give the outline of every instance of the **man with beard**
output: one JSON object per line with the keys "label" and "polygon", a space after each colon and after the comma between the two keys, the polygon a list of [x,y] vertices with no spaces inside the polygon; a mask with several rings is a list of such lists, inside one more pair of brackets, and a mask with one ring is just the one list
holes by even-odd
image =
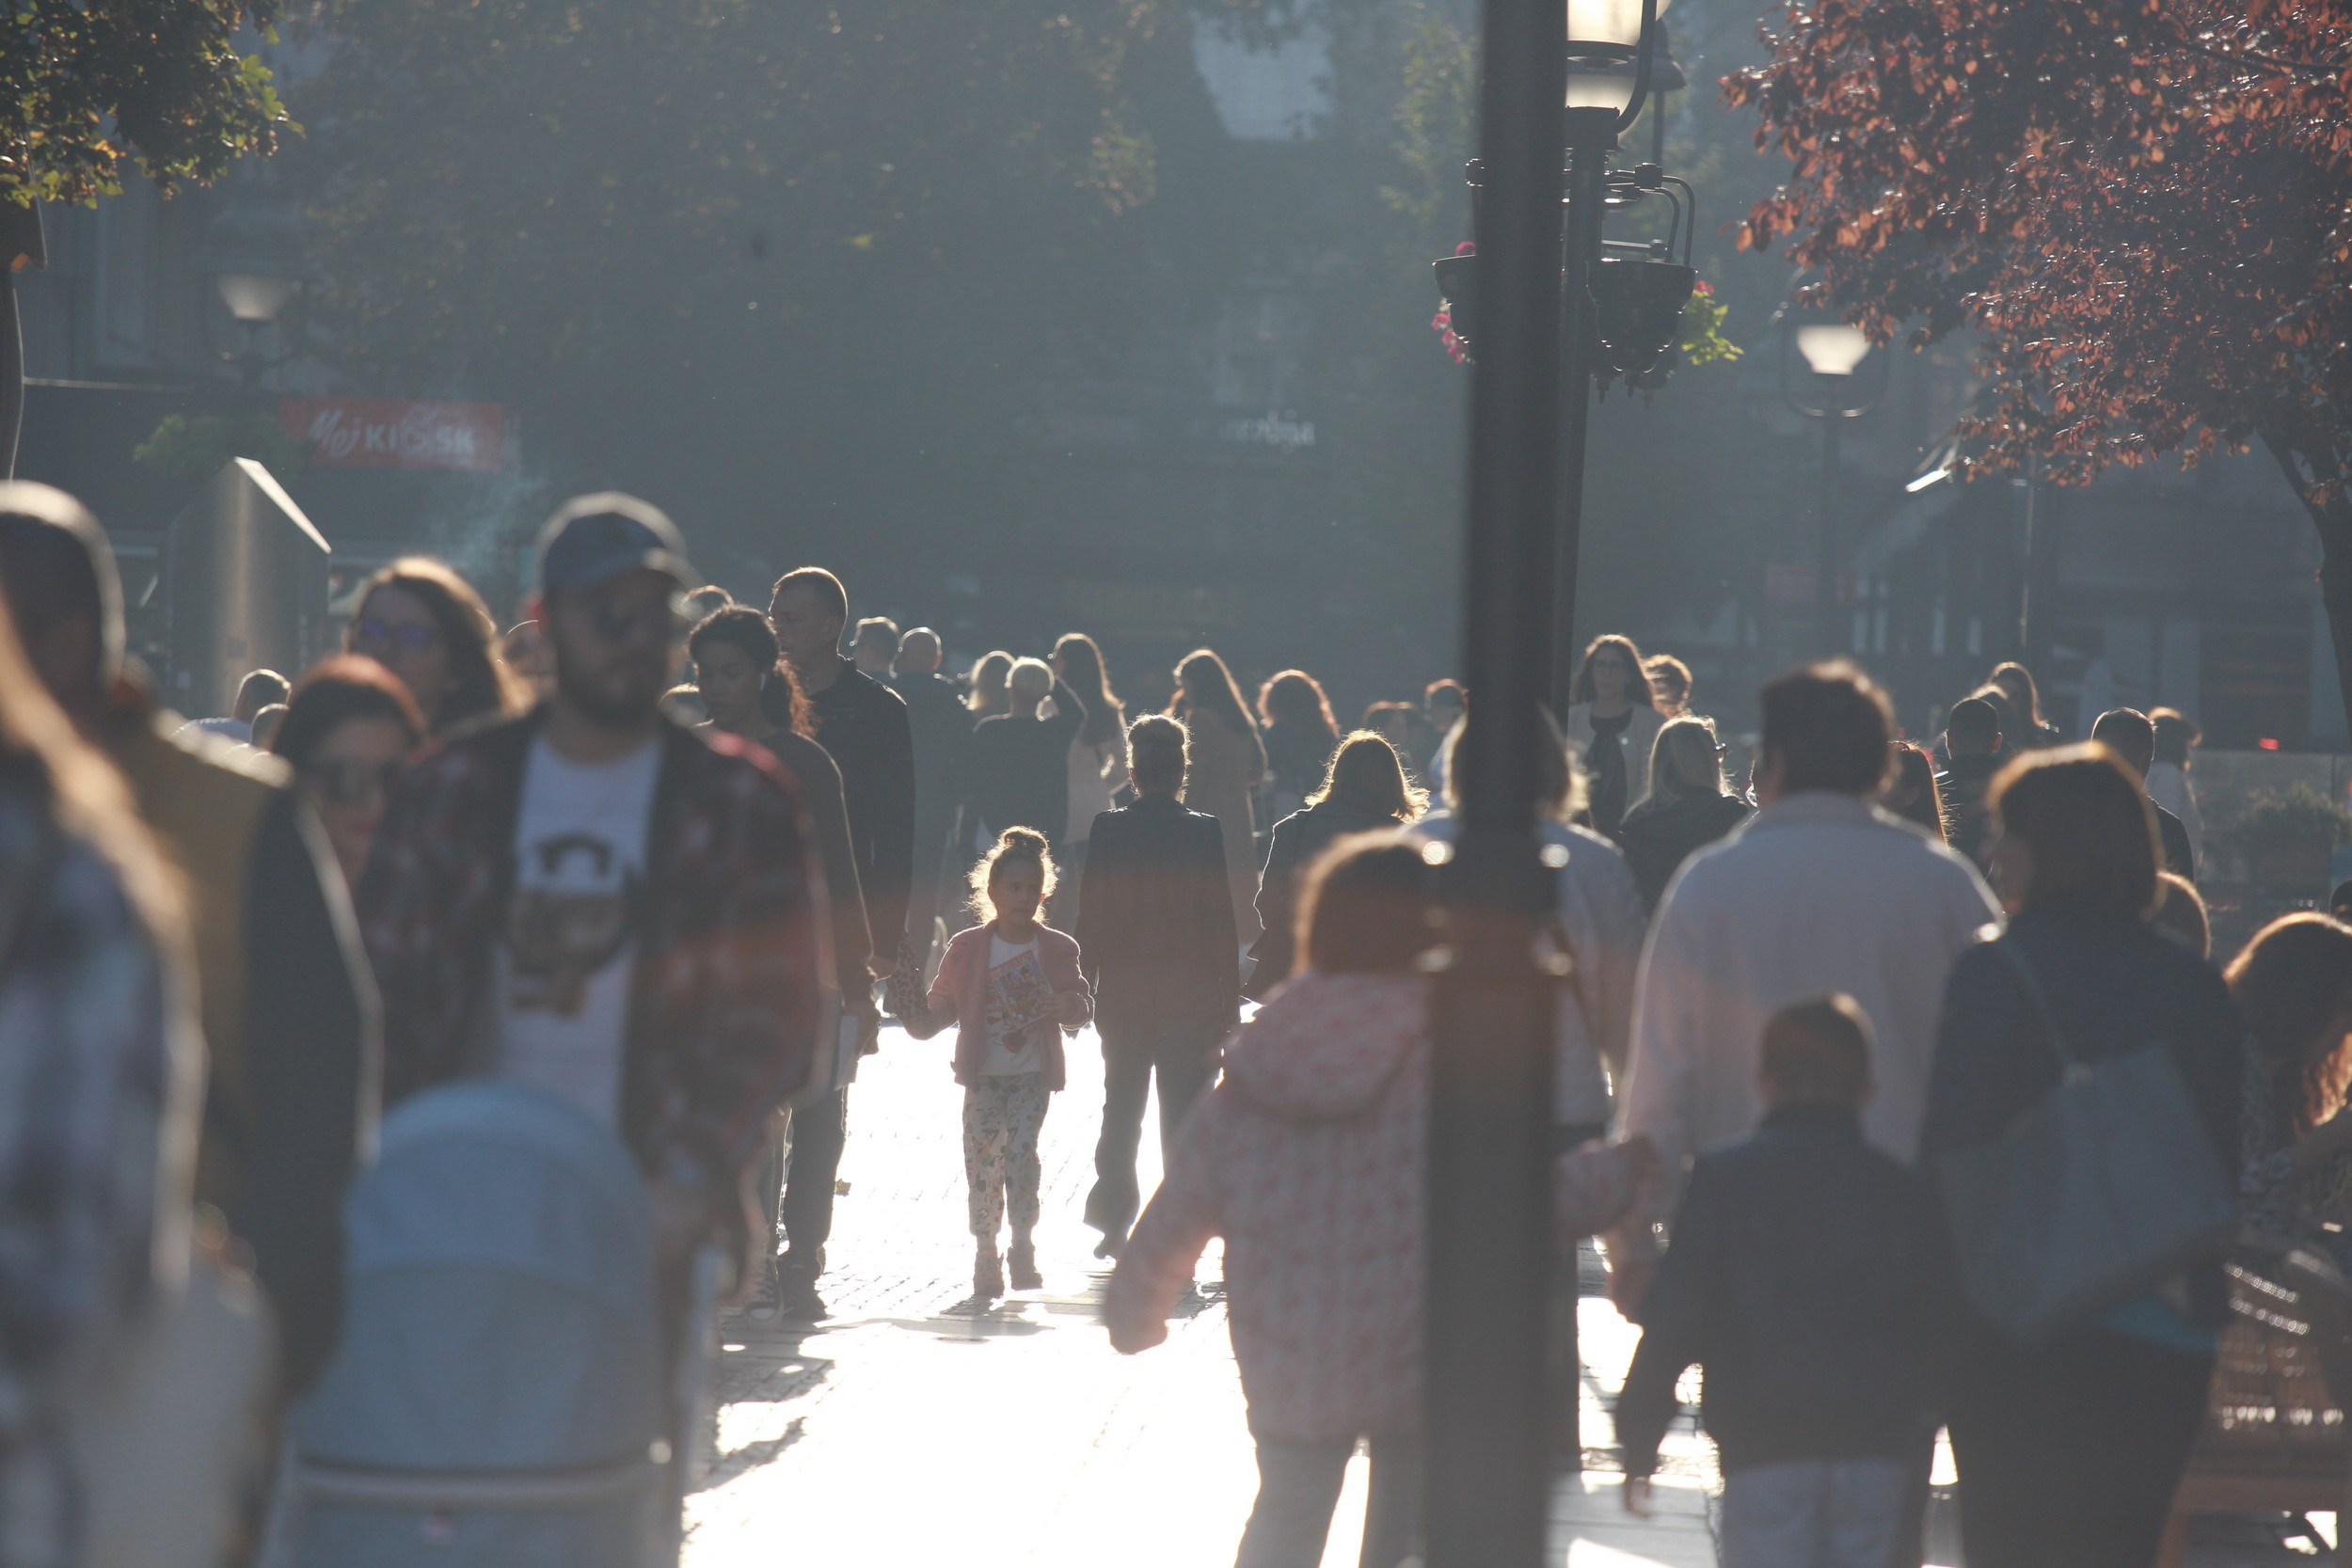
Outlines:
{"label": "man with beard", "polygon": [[622,1134],[649,1178],[664,1287],[675,1291],[694,1248],[708,1239],[748,1255],[743,1173],[764,1145],[771,1111],[806,1080],[818,1022],[823,919],[792,785],[766,751],[718,732],[692,733],[665,720],[658,705],[671,684],[676,598],[691,577],[670,520],[636,498],[611,493],[580,498],[557,512],[541,536],[537,612],[554,669],[552,695],[531,714],[453,739],[415,766],[390,799],[358,899],[362,928],[383,992],[387,1103],[452,1079],[490,1074],[544,1088]]}

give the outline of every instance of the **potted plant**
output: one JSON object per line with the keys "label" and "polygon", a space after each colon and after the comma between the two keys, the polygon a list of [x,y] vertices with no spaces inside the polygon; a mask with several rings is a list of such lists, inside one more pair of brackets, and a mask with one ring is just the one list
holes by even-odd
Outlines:
{"label": "potted plant", "polygon": [[2256,883],[2281,887],[2325,888],[2333,849],[2352,839],[2352,818],[2308,784],[2297,784],[2281,792],[2256,796],[2241,816],[2233,836]]}

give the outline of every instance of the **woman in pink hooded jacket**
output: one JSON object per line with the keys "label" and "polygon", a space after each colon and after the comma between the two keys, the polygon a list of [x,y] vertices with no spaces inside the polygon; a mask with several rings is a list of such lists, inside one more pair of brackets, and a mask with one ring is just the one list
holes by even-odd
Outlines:
{"label": "woman in pink hooded jacket", "polygon": [[[1167,1318],[1210,1238],[1223,1236],[1232,1333],[1260,1459],[1261,1489],[1237,1557],[1237,1568],[1311,1568],[1319,1561],[1346,1463],[1361,1436],[1372,1442],[1372,1492],[1361,1561],[1365,1568],[1391,1568],[1417,1547],[1420,1521],[1425,1139],[1428,1085],[1426,984],[1414,963],[1429,943],[1427,870],[1418,847],[1385,832],[1341,840],[1313,870],[1300,912],[1300,947],[1309,967],[1274,993],[1227,1047],[1222,1083],[1199,1102],[1111,1280],[1104,1311],[1114,1347],[1130,1354],[1165,1340]],[[1593,1144],[1561,1158],[1557,1200],[1563,1234],[1590,1233],[1629,1209],[1646,1172],[1646,1145]]]}

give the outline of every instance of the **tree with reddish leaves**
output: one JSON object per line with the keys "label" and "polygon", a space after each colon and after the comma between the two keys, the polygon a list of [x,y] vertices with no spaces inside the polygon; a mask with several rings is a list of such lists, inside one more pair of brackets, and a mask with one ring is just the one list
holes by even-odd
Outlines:
{"label": "tree with reddish leaves", "polygon": [[2301,497],[2324,545],[2321,581],[2348,707],[2352,707],[2352,0],[1789,0],[1766,34],[1768,61],[1724,80],[1730,101],[1759,112],[1758,143],[1792,159],[1790,181],[1753,209],[1738,240],[1747,249],[1785,239],[1790,259],[1816,274],[1809,293],[1886,344],[1901,334],[1920,343],[1965,327],[1978,333],[1992,400],[1963,429],[1981,469],[2013,469],[2038,454],[2054,481],[2080,484],[2108,466],[2265,446]]}

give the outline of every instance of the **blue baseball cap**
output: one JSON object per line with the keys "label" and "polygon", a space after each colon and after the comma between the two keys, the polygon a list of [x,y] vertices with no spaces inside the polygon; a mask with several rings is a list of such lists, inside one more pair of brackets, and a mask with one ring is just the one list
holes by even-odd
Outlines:
{"label": "blue baseball cap", "polygon": [[543,528],[538,544],[538,589],[543,594],[561,589],[580,589],[596,587],[630,570],[648,568],[667,575],[682,588],[699,580],[687,558],[676,528],[658,507],[623,492],[610,491],[577,497],[559,509]]}

